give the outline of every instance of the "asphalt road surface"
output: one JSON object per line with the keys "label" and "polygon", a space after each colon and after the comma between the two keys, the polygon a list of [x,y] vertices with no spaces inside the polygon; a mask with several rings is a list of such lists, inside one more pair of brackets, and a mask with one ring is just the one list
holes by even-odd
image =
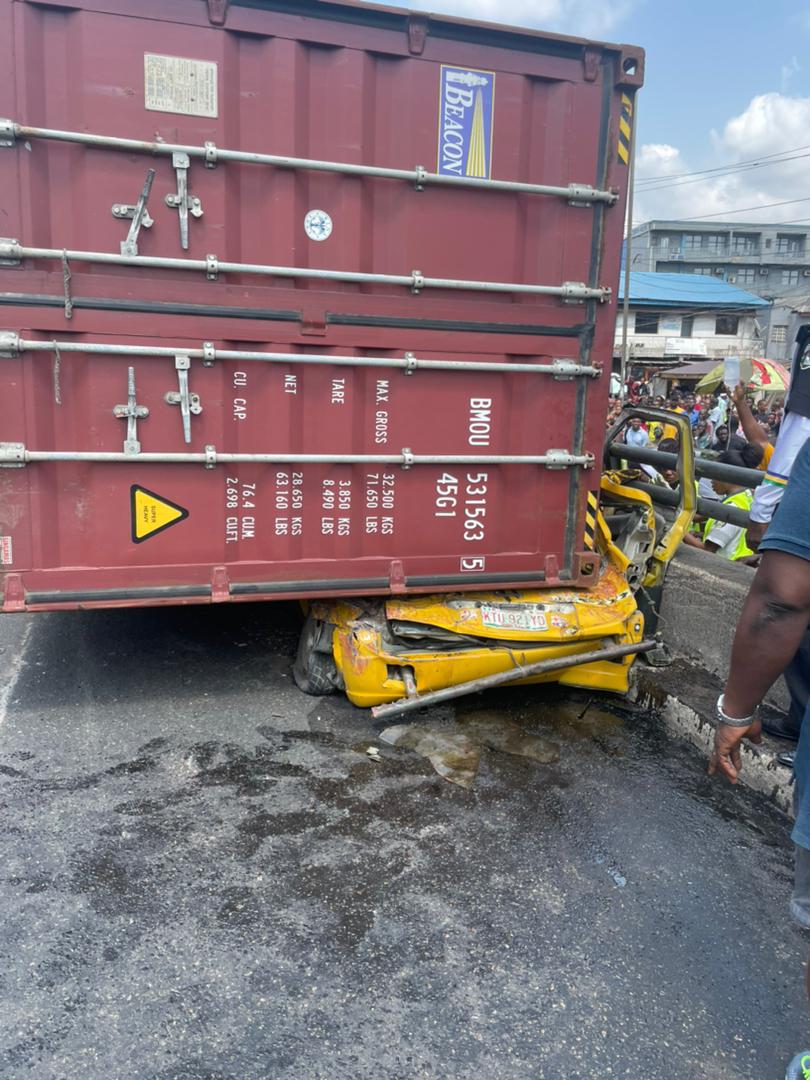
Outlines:
{"label": "asphalt road surface", "polygon": [[[802,998],[802,965],[810,946],[787,918],[792,863],[786,822],[762,798],[709,781],[698,756],[665,740],[654,718],[537,688],[507,691],[456,705],[459,710],[491,709],[560,745],[560,761],[549,765],[485,749],[475,787],[468,791],[446,783],[414,752],[379,744],[371,717],[340,698],[306,698],[293,686],[291,667],[299,620],[292,606],[227,606],[0,618],[0,1076],[77,1080],[287,1080],[383,1080],[422,1077],[781,1080],[789,1057],[810,1045],[810,1013]],[[444,729],[454,723],[454,709],[448,706],[417,718]],[[380,746],[380,762],[365,754],[370,742]]]}

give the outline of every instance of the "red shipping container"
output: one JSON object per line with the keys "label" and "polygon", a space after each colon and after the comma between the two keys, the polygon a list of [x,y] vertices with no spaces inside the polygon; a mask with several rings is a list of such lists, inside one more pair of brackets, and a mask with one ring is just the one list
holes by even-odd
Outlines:
{"label": "red shipping container", "polygon": [[0,390],[0,588],[6,610],[503,588],[591,582],[597,572],[586,517],[587,494],[596,491],[606,412],[634,95],[644,74],[642,50],[361,4],[326,0],[139,0],[0,0]]}

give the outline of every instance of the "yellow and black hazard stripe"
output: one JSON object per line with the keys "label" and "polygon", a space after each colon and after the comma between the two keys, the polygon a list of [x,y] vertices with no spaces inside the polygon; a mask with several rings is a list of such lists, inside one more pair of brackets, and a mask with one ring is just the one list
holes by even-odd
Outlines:
{"label": "yellow and black hazard stripe", "polygon": [[584,545],[587,550],[595,550],[595,537],[597,525],[598,501],[598,496],[596,492],[589,492],[587,498],[587,505],[585,517],[585,522]]}
{"label": "yellow and black hazard stripe", "polygon": [[619,123],[619,133],[617,149],[619,161],[628,166],[630,159],[630,152],[632,129],[633,101],[626,93],[622,93],[621,100],[621,113]]}

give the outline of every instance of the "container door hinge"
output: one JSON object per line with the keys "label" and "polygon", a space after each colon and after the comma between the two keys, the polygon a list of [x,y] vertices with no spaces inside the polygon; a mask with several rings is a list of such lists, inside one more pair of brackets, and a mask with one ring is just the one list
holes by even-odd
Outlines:
{"label": "container door hinge", "polygon": [[413,55],[422,55],[425,47],[429,26],[429,15],[414,13],[409,15],[408,22],[408,42],[409,52]]}
{"label": "container door hinge", "polygon": [[570,380],[579,372],[579,365],[569,360],[561,359],[554,359],[552,362],[553,375],[552,376],[555,381],[561,381]]}
{"label": "container door hinge", "polygon": [[230,0],[207,0],[208,13],[208,17],[211,24],[217,26],[224,26],[226,22]]}
{"label": "container door hinge", "polygon": [[3,331],[0,334],[0,357],[7,358],[17,357],[20,352],[20,338],[15,332]]}
{"label": "container door hinge", "polygon": [[9,119],[4,118],[0,118],[0,147],[6,148],[15,146],[16,134],[16,126],[14,122]]}
{"label": "container door hinge", "polygon": [[21,443],[0,443],[0,467],[11,468],[17,468],[26,466],[26,452],[25,445]]}
{"label": "container door hinge", "polygon": [[19,243],[17,239],[5,238],[0,238],[0,265],[5,266],[15,266],[19,265],[21,261],[19,253]]}
{"label": "container door hinge", "polygon": [[138,256],[138,235],[141,227],[148,229],[152,226],[153,220],[147,211],[147,205],[155,175],[155,170],[150,168],[147,172],[145,183],[136,205],[116,204],[112,206],[112,215],[119,219],[132,219],[127,238],[120,243],[120,253],[125,256]]}
{"label": "container door hinge", "polygon": [[167,404],[180,406],[182,419],[184,440],[188,445],[191,441],[191,415],[199,415],[202,411],[199,395],[190,393],[189,386],[189,380],[190,358],[186,355],[179,355],[174,358],[178,379],[179,391],[168,391],[163,397]]}
{"label": "container door hinge", "polygon": [[[597,189],[589,185],[570,183],[568,187],[569,196],[568,201],[568,205],[587,208],[593,207],[596,197],[599,193]],[[608,205],[612,205],[618,200],[618,195],[612,188],[610,191],[611,198]]]}
{"label": "container door hinge", "polygon": [[167,206],[178,209],[179,218],[181,246],[186,251],[189,247],[189,213],[196,218],[203,216],[203,209],[199,197],[190,195],[188,188],[188,173],[190,162],[188,154],[176,151],[172,156],[172,162],[176,173],[177,191],[166,195],[165,202]]}
{"label": "container door hinge", "polygon": [[545,454],[547,460],[546,467],[551,470],[557,470],[569,467],[570,454],[568,450],[550,449]]}
{"label": "container door hinge", "polygon": [[137,403],[134,367],[129,367],[127,388],[128,398],[127,403],[114,406],[113,413],[118,419],[127,419],[127,435],[123,445],[123,453],[134,456],[141,452],[141,445],[137,437],[137,426],[138,420],[147,418],[149,414],[149,408]]}

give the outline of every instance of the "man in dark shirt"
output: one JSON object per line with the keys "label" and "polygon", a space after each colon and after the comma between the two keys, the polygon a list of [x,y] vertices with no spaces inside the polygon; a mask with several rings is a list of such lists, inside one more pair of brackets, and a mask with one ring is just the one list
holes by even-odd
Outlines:
{"label": "man in dark shirt", "polygon": [[792,837],[796,846],[796,864],[791,913],[799,924],[810,930],[810,723],[808,701],[810,656],[800,648],[810,620],[810,440],[806,441],[796,458],[785,493],[759,549],[763,555],[736,629],[728,681],[717,705],[718,723],[709,773],[720,772],[735,784],[741,767],[740,744],[745,736],[753,742],[761,741],[761,723],[755,713],[767,690],[795,657],[802,668],[804,686],[790,683],[795,706],[799,697],[805,710],[795,760],[796,792],[796,814]]}

